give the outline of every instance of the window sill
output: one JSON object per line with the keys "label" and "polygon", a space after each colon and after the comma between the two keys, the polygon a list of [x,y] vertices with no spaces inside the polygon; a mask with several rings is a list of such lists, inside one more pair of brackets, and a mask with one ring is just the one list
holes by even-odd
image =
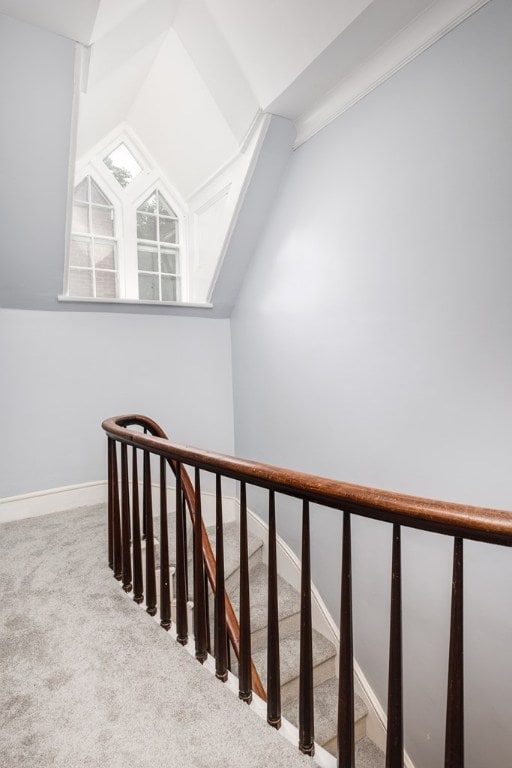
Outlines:
{"label": "window sill", "polygon": [[72,303],[102,304],[117,305],[145,306],[166,307],[180,307],[189,308],[212,309],[214,304],[206,302],[189,302],[167,301],[140,300],[126,299],[113,299],[78,297],[73,297],[65,295],[59,295],[57,298],[59,302]]}

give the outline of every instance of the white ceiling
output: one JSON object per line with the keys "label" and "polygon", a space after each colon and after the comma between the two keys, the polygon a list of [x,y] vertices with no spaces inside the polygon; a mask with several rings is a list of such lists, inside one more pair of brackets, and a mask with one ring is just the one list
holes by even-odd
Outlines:
{"label": "white ceiling", "polygon": [[205,0],[248,80],[262,108],[266,108],[345,28],[371,4],[372,0],[280,0]]}
{"label": "white ceiling", "polygon": [[0,12],[80,42],[86,44],[90,43],[100,0],[0,0]]}
{"label": "white ceiling", "polygon": [[134,11],[145,4],[146,0],[101,0],[95,21],[92,36],[92,42],[98,40],[121,23],[125,18],[133,14]]}
{"label": "white ceiling", "polygon": [[[86,151],[121,122],[131,123],[184,197],[238,149],[260,109],[291,118],[306,137],[311,134],[310,124],[341,86],[345,94],[349,81],[361,80],[361,71],[399,39],[405,51],[399,65],[409,60],[404,36],[409,29],[428,26],[423,20],[429,18],[432,29],[423,35],[416,33],[415,55],[488,0],[57,0],[0,0],[0,12],[90,45],[90,66],[80,104],[78,154]],[[388,55],[388,75],[398,68]],[[373,87],[383,79],[372,73]],[[371,89],[366,82],[359,96]],[[337,108],[329,106],[331,120]]]}
{"label": "white ceiling", "polygon": [[172,28],[165,38],[151,69],[128,112],[126,118],[167,177],[185,199],[223,164],[238,151],[238,143],[188,53],[175,32]]}

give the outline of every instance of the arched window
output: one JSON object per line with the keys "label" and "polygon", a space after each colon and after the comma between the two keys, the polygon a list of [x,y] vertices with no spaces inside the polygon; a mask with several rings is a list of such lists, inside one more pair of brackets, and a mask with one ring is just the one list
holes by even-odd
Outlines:
{"label": "arched window", "polygon": [[172,301],[179,301],[181,297],[180,274],[180,250],[178,217],[158,188],[137,208],[137,255],[139,300]]}
{"label": "arched window", "polygon": [[188,296],[186,252],[187,206],[146,153],[138,145],[134,137],[123,131],[107,143],[100,143],[77,163],[70,237],[67,256],[67,274],[65,282],[65,298],[87,301],[105,301],[173,303],[186,301]]}
{"label": "arched window", "polygon": [[69,263],[68,294],[73,297],[96,298],[116,298],[118,294],[118,277],[116,247],[114,207],[95,182],[90,176],[86,176],[74,189],[71,243]]}

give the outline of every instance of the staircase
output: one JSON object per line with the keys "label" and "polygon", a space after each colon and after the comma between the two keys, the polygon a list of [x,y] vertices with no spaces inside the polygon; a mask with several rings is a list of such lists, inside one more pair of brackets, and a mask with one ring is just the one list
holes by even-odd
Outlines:
{"label": "staircase", "polygon": [[[352,561],[352,518],[376,519],[389,526],[391,548],[389,651],[387,706],[386,765],[399,767],[410,764],[404,745],[402,622],[402,527],[453,538],[453,562],[446,703],[445,768],[464,766],[464,544],[466,540],[512,548],[512,516],[508,511],[475,507],[398,494],[171,443],[160,426],[146,416],[132,414],[105,419],[102,426],[107,435],[108,483],[107,558],[115,577],[138,604],[145,601],[147,612],[153,616],[160,610],[160,624],[166,629],[171,628],[171,588],[168,529],[168,495],[167,471],[176,478],[176,548],[175,619],[177,640],[186,645],[192,623],[196,629],[192,651],[198,661],[209,664],[208,598],[204,574],[216,592],[215,635],[221,639],[215,654],[215,676],[223,681],[229,680],[226,636],[240,655],[239,697],[249,702],[253,690],[266,700],[267,723],[279,728],[282,714],[297,722],[297,692],[301,698],[298,734],[286,720],[282,729],[304,754],[313,754],[314,738],[335,752],[334,713],[338,712],[338,768],[379,768],[385,757],[365,738],[366,714],[354,692]],[[317,506],[337,511],[341,525],[341,570],[339,666],[339,688],[335,680],[335,650],[313,624],[312,609],[310,525],[321,522]],[[276,496],[284,495],[301,501],[302,536],[301,543],[300,674],[299,669],[297,614],[298,596],[278,578]],[[201,473],[215,476],[215,530],[223,531],[223,477],[240,483],[240,548],[236,528],[226,536],[226,555],[223,536],[219,538],[214,556],[202,516]],[[250,562],[247,550],[247,488],[260,487],[268,499],[268,531],[265,535],[268,564],[268,603],[260,542],[252,542]],[[161,588],[157,600],[155,580],[152,473],[158,474],[161,572]],[[194,521],[194,593],[193,622],[187,616],[187,601],[191,595],[190,553],[186,554],[186,511]],[[140,529],[148,531],[144,584]],[[316,761],[325,766],[335,762],[324,748],[318,747]],[[240,570],[239,618],[228,597],[229,589],[236,601],[239,562]],[[142,467],[142,496],[129,490],[139,488],[138,467]],[[266,694],[260,678],[266,679],[269,664]],[[313,715],[315,698],[317,703],[316,724]],[[194,482],[186,470],[192,468]],[[268,655],[264,646],[268,634]]]}
{"label": "staircase", "polygon": [[[300,636],[300,594],[286,581],[278,575],[281,682],[282,715],[297,728],[299,723],[299,658]],[[337,720],[338,680],[336,676],[336,648],[330,641],[313,628],[314,703],[315,715],[315,742],[333,755],[337,754]],[[264,542],[249,533],[248,541],[250,576],[251,644],[253,660],[265,687],[267,672],[267,566],[264,562]],[[385,761],[384,753],[366,736],[367,707],[356,693],[354,712],[356,748],[356,768],[384,768]],[[235,522],[224,524],[225,585],[235,611],[239,617],[239,525]],[[175,564],[175,516],[171,512],[168,517],[169,542],[171,566]],[[192,575],[192,546],[190,541],[188,562],[189,596],[193,596]],[[210,635],[213,648],[213,609],[214,595],[210,589],[209,599]],[[214,525],[206,529],[214,551],[216,542],[216,530]],[[231,672],[237,677],[238,667],[236,658],[231,654]],[[159,563],[158,533],[155,538],[158,567]],[[153,530],[158,531],[156,517]]]}

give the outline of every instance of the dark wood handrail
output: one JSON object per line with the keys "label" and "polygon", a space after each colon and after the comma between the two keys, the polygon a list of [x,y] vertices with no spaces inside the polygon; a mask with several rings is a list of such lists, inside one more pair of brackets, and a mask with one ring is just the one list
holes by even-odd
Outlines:
{"label": "dark wood handrail", "polygon": [[[168,455],[163,451],[155,451],[150,443],[152,439],[157,439],[171,445],[165,433],[157,423],[147,417],[139,415],[130,415],[107,420],[102,423],[102,427],[108,435],[124,444],[128,444],[157,453],[168,460],[174,473],[176,474],[176,457]],[[225,599],[226,627],[228,635],[237,658],[240,654],[240,626],[228,594],[226,592]],[[203,521],[202,526],[202,547],[204,562],[208,579],[214,593],[217,585],[215,558],[206,528]],[[187,470],[182,465],[181,470],[181,482],[192,522],[195,522],[196,509],[194,488]],[[251,660],[251,681],[253,691],[266,702],[266,693],[257,670]],[[151,436],[146,434],[126,431],[129,426],[137,426],[143,428],[149,432]],[[110,428],[111,421],[114,423],[115,433]],[[139,438],[144,442],[139,443],[138,439],[131,439],[132,437]]]}
{"label": "dark wood handrail", "polygon": [[[439,501],[356,485],[211,452],[170,442],[154,422],[137,414],[106,419],[101,426],[109,436],[124,443],[147,449],[172,461],[178,461],[258,486],[325,506],[355,513],[362,516],[437,533],[508,546],[512,546],[512,511],[484,508]],[[150,423],[158,432],[153,436],[127,431],[126,427],[135,424],[146,426]]]}

